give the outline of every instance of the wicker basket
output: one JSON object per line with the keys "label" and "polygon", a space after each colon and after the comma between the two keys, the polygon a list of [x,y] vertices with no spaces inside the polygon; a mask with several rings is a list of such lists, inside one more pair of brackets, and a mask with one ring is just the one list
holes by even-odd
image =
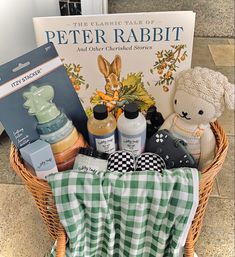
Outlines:
{"label": "wicker basket", "polygon": [[[59,220],[58,214],[53,199],[52,192],[47,182],[34,176],[25,168],[16,148],[12,145],[11,147],[10,158],[11,165],[14,170],[23,180],[27,188],[32,194],[35,200],[37,206],[52,238],[57,241],[56,257],[65,257],[66,234]],[[207,168],[202,171],[202,176],[200,182],[200,194],[199,205],[187,238],[185,249],[185,257],[194,257],[194,246],[200,234],[203,219],[210,194],[212,190],[213,184],[216,176],[221,169],[227,153],[228,145],[228,141],[224,131],[217,122],[211,125],[216,138],[217,146],[217,153],[214,160]]]}

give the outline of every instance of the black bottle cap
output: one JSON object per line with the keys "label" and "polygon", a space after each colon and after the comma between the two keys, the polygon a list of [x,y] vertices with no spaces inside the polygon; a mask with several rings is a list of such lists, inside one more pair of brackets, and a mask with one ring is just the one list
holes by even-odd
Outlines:
{"label": "black bottle cap", "polygon": [[151,113],[155,114],[157,112],[157,108],[154,106],[153,106],[149,107],[149,109],[147,110],[147,114],[148,112]]}
{"label": "black bottle cap", "polygon": [[108,117],[108,112],[106,106],[102,104],[98,105],[96,105],[93,109],[94,118],[98,120],[102,120]]}
{"label": "black bottle cap", "polygon": [[152,106],[150,107],[149,108],[147,111],[146,118],[148,120],[150,120],[156,115],[157,109],[155,106]]}
{"label": "black bottle cap", "polygon": [[136,104],[132,103],[128,104],[127,104],[124,109],[124,116],[129,119],[134,119],[138,117],[139,113],[138,106]]}
{"label": "black bottle cap", "polygon": [[109,154],[107,153],[99,152],[94,149],[90,147],[86,148],[81,147],[78,152],[80,154],[87,155],[85,156],[90,156],[96,158],[107,160],[109,156]]}
{"label": "black bottle cap", "polygon": [[81,154],[83,154],[87,156],[93,156],[93,150],[90,148],[85,148],[81,147],[81,149],[80,147],[78,153]]}
{"label": "black bottle cap", "polygon": [[109,154],[108,153],[98,152],[96,150],[94,158],[95,157],[101,159],[107,160],[109,156]]}

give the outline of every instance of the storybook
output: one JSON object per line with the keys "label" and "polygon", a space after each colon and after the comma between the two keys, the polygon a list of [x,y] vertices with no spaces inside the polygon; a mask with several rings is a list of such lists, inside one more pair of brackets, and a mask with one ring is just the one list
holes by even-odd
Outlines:
{"label": "storybook", "polygon": [[172,112],[171,98],[174,90],[174,78],[181,71],[190,68],[191,64],[195,18],[195,14],[191,11],[177,11],[173,12],[138,13],[79,16],[55,17],[38,17],[33,19],[37,46],[50,42],[53,42],[66,69],[73,86],[77,93],[88,116],[92,113],[92,108],[97,104],[105,104],[114,115],[120,115],[125,105],[132,102],[136,102],[144,114],[150,106],[155,105],[165,118]]}

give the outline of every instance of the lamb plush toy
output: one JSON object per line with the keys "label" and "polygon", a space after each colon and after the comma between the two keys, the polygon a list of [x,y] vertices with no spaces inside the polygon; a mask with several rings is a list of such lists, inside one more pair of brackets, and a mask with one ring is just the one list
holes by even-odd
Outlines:
{"label": "lamb plush toy", "polygon": [[215,137],[210,127],[210,122],[214,122],[223,113],[225,106],[229,109],[234,109],[234,85],[230,84],[225,76],[218,72],[206,68],[196,67],[195,68],[183,71],[176,77],[175,84],[176,91],[173,100],[174,110],[175,112],[168,117],[163,124],[160,129],[167,129],[171,131],[175,137],[182,139],[187,143],[187,147],[189,151],[194,157],[198,164],[199,170],[209,164],[214,158],[216,146]]}

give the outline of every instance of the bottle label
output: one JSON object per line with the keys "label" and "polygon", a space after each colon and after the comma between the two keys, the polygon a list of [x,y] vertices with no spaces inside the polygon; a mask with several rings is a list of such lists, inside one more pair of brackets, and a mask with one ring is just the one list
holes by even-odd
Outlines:
{"label": "bottle label", "polygon": [[100,136],[94,135],[89,133],[89,135],[90,145],[94,147],[97,151],[106,153],[110,154],[116,151],[115,133],[113,131],[112,133]]}
{"label": "bottle label", "polygon": [[135,156],[139,155],[143,152],[144,152],[146,137],[146,131],[144,130],[143,132],[137,135],[127,135],[119,132],[119,146],[121,150],[129,151],[133,153]]}
{"label": "bottle label", "polygon": [[87,172],[91,172],[95,174],[99,172],[105,172],[107,169],[107,160],[100,159],[88,156],[86,156],[82,154],[78,154],[75,161],[73,168],[74,169],[78,170],[76,171]]}

